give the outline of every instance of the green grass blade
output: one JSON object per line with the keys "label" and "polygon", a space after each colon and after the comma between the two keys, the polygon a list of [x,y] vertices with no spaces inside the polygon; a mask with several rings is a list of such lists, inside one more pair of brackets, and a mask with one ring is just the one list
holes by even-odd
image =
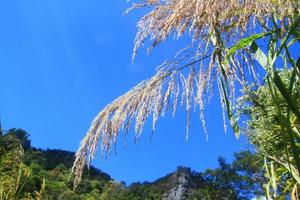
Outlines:
{"label": "green grass blade", "polygon": [[270,34],[271,33],[265,32],[257,34],[256,34],[249,36],[251,37],[244,38],[240,40],[233,46],[228,50],[228,55],[230,56],[234,55],[237,51],[244,48],[245,47],[249,46],[256,40],[266,36]]}

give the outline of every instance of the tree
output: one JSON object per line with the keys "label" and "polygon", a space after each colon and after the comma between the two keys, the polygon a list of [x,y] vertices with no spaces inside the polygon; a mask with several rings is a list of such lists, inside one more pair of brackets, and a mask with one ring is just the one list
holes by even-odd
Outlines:
{"label": "tree", "polygon": [[245,199],[245,200],[254,198],[259,197],[263,195],[263,185],[265,181],[263,177],[263,168],[262,170],[263,161],[262,157],[256,154],[254,154],[248,151],[241,151],[243,152],[236,153],[234,161],[230,164],[226,163],[225,159],[221,157],[218,160],[220,166],[216,169],[207,169],[203,174],[204,180],[206,184],[205,189],[207,189],[206,199]]}
{"label": "tree", "polygon": [[9,129],[6,134],[7,136],[11,136],[10,135],[14,137],[19,140],[19,142],[21,145],[23,149],[24,150],[28,150],[31,146],[31,142],[29,138],[29,134],[25,131],[21,129],[17,129],[14,128],[10,129]]}
{"label": "tree", "polygon": [[[278,69],[275,65],[282,61],[280,56],[285,56],[284,61],[289,63],[289,67],[294,69],[293,85],[300,74],[295,60],[300,60],[289,52],[292,45],[299,45],[300,2],[292,0],[229,0],[216,1],[212,0],[143,0],[134,4],[130,11],[137,8],[148,7],[153,9],[138,22],[138,31],[133,52],[133,60],[141,45],[149,38],[152,42],[149,48],[149,52],[172,34],[180,37],[189,33],[191,37],[191,46],[183,50],[176,59],[167,61],[162,64],[154,76],[138,85],[106,106],[96,117],[93,121],[77,152],[72,171],[75,175],[75,186],[79,183],[84,166],[93,159],[98,142],[101,141],[101,153],[108,153],[115,144],[120,131],[128,131],[130,126],[135,122],[136,138],[141,134],[143,125],[150,115],[153,119],[153,131],[155,128],[157,119],[167,111],[173,109],[174,115],[180,99],[187,112],[187,129],[186,138],[188,138],[188,131],[190,124],[190,113],[193,105],[198,107],[200,120],[206,133],[205,122],[203,113],[206,103],[210,99],[214,86],[218,87],[224,119],[225,120],[225,112],[238,139],[240,132],[237,116],[235,96],[239,94],[235,88],[243,88],[243,94],[251,83],[259,85],[261,80],[257,77],[259,71],[268,77],[280,93],[284,94],[285,100],[291,102],[286,89],[282,87],[280,78],[277,74]],[[299,120],[300,117],[298,107],[291,106],[291,110]],[[265,55],[264,50],[261,40],[265,39],[268,46]],[[298,156],[293,151],[293,157]],[[260,69],[256,70],[257,65]]]}

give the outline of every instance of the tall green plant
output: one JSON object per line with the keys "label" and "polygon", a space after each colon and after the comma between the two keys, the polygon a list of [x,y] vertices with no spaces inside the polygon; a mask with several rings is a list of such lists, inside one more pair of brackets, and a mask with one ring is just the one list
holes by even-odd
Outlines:
{"label": "tall green plant", "polygon": [[[267,75],[265,84],[257,89],[247,90],[247,94],[242,98],[240,100],[241,105],[240,110],[247,118],[247,123],[246,132],[248,137],[260,153],[265,156],[265,174],[269,181],[266,185],[266,190],[270,197],[290,195],[295,195],[299,189],[300,179],[297,160],[300,155],[294,153],[300,151],[300,133],[299,135],[300,124],[295,114],[290,113],[289,103],[287,100],[273,82],[270,79]],[[285,69],[277,74],[284,86],[290,85],[291,81],[294,77],[294,70],[285,68]],[[299,84],[296,84],[290,94],[292,97],[294,103],[300,107]]]}
{"label": "tall green plant", "polygon": [[0,200],[42,200],[42,194],[45,188],[45,184],[44,180],[39,192],[29,193],[25,191],[25,187],[28,181],[29,175],[30,177],[30,172],[28,168],[23,164],[22,159],[24,153],[20,141],[17,137],[12,134],[7,134],[3,135],[0,135]]}

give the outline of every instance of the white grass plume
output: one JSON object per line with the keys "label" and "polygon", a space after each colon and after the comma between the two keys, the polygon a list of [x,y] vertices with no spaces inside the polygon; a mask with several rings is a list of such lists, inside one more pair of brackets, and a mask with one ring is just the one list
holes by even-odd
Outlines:
{"label": "white grass plume", "polygon": [[[239,63],[239,56],[244,56],[244,54],[233,56],[233,63],[224,65],[223,61],[226,57],[226,50],[246,33],[250,33],[255,30],[255,26],[259,25],[263,30],[269,30],[268,25],[269,18],[274,15],[279,21],[288,25],[295,14],[300,13],[300,2],[292,0],[176,0],[142,0],[134,4],[130,11],[136,8],[151,7],[152,11],[145,15],[137,24],[138,32],[135,39],[133,54],[134,59],[138,50],[148,38],[152,41],[149,51],[165,39],[173,32],[179,37],[188,32],[191,36],[193,45],[198,47],[190,55],[179,61],[165,62],[153,77],[141,83],[105,107],[94,119],[76,154],[76,158],[72,170],[75,176],[74,183],[75,188],[79,183],[86,163],[90,164],[96,153],[99,142],[101,154],[108,154],[116,143],[117,138],[121,131],[127,133],[130,127],[134,126],[136,139],[138,138],[147,119],[152,115],[152,126],[155,130],[157,119],[171,109],[174,116],[180,99],[187,112],[187,139],[190,120],[190,112],[193,105],[199,107],[200,119],[205,129],[204,111],[206,99],[210,99],[214,85],[221,87],[220,83],[226,83],[226,94],[220,89],[220,97],[223,110],[227,109],[225,102],[229,96],[234,101],[235,82],[245,83],[243,73],[246,67],[255,76],[255,71],[251,63]],[[188,67],[192,68],[186,76],[181,71]],[[203,59],[210,58],[210,62],[203,62]]]}

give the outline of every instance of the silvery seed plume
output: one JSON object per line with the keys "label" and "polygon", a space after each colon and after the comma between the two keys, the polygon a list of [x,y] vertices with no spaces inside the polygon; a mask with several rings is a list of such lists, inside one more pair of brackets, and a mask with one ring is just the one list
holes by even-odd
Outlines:
{"label": "silvery seed plume", "polygon": [[[76,154],[76,158],[72,170],[75,175],[75,186],[80,182],[82,172],[87,161],[88,165],[94,157],[97,150],[98,143],[100,140],[100,147],[101,155],[108,154],[116,143],[117,138],[121,131],[127,133],[131,125],[133,126],[136,134],[135,137],[139,138],[140,135],[145,122],[150,116],[152,119],[152,126],[154,131],[158,118],[163,115],[169,110],[172,109],[174,114],[176,112],[178,99],[182,98],[182,106],[184,104],[188,113],[187,124],[187,138],[190,121],[190,113],[193,103],[201,102],[201,110],[203,106],[203,101],[199,100],[193,101],[202,97],[201,91],[205,91],[206,85],[200,84],[203,89],[196,88],[197,83],[199,82],[196,70],[191,70],[186,77],[179,71],[176,61],[169,63],[167,63],[159,69],[155,76],[147,80],[142,82],[125,94],[121,96],[104,108],[94,119],[91,126],[84,139],[81,141],[79,149]],[[198,95],[194,90],[198,90]]]}
{"label": "silvery seed plume", "polygon": [[253,29],[257,21],[265,26],[270,16],[275,15],[282,21],[291,17],[300,12],[299,1],[291,0],[206,0],[169,0],[159,1],[145,0],[135,4],[134,3],[133,8],[137,8],[142,5],[149,4],[153,10],[140,19],[137,25],[138,30],[133,51],[133,58],[134,58],[139,48],[145,41],[148,37],[153,42],[149,49],[150,50],[168,37],[171,33],[175,33],[178,37],[182,36],[184,32],[189,32],[193,40],[200,40],[205,41],[209,36],[211,31],[217,30],[222,32],[223,36],[228,38],[228,42],[232,42],[245,32]]}
{"label": "silvery seed plume", "polygon": [[[257,29],[269,30],[269,19],[275,15],[279,21],[288,25],[295,14],[300,13],[300,2],[296,0],[167,0],[143,0],[135,2],[128,11],[149,6],[153,10],[141,18],[137,25],[138,31],[135,39],[133,51],[133,60],[136,55],[137,51],[148,38],[152,42],[149,51],[173,34],[178,38],[185,34],[190,34],[192,46],[188,54],[181,59],[166,62],[160,67],[155,75],[149,79],[142,82],[135,87],[106,106],[94,119],[76,154],[76,158],[72,170],[75,177],[74,182],[75,188],[79,183],[86,163],[90,164],[96,153],[99,141],[101,154],[108,154],[115,145],[117,138],[121,131],[127,133],[130,127],[134,127],[136,139],[138,138],[147,119],[151,116],[153,131],[159,117],[171,110],[174,115],[179,104],[186,107],[187,115],[187,132],[186,136],[188,139],[188,130],[190,123],[190,113],[193,106],[199,107],[200,118],[205,131],[204,109],[206,100],[212,97],[212,90],[216,84],[219,89],[224,121],[226,108],[225,101],[229,98],[234,105],[235,87],[236,82],[245,84],[244,72],[249,70],[255,78],[256,73],[251,62],[246,62],[252,58],[246,53],[241,52],[233,57],[231,64],[223,64],[227,49],[243,36],[252,33]],[[186,68],[190,68],[189,72],[181,72]],[[225,83],[226,88],[221,90]],[[211,59],[206,61],[207,57]]]}

